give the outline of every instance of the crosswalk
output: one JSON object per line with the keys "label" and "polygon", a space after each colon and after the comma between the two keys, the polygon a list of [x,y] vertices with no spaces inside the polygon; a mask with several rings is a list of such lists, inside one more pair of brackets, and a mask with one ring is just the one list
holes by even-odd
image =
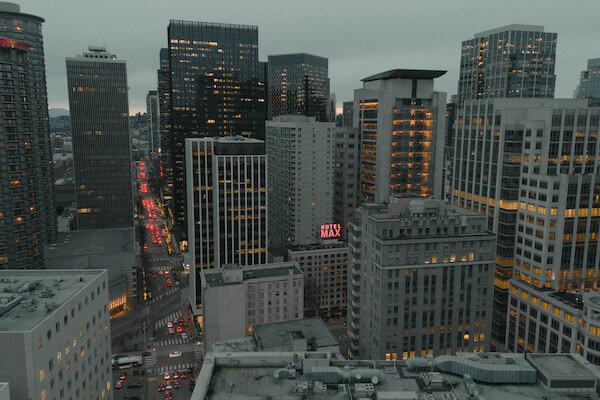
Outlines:
{"label": "crosswalk", "polygon": [[155,322],[155,329],[165,326],[170,322],[172,323],[175,319],[181,318],[181,310],[179,310],[175,312],[166,317],[163,318]]}
{"label": "crosswalk", "polygon": [[204,346],[196,346],[194,349],[195,358],[198,359],[202,359],[204,354],[203,347]]}
{"label": "crosswalk", "polygon": [[149,356],[144,357],[144,365],[148,368],[150,368],[156,366],[157,362],[157,356],[155,352],[154,352]]}
{"label": "crosswalk", "polygon": [[158,347],[163,347],[176,345],[181,344],[190,343],[189,339],[184,339],[180,337],[175,337],[173,338],[160,341],[156,342]]}
{"label": "crosswalk", "polygon": [[178,261],[175,258],[167,256],[165,257],[152,257],[151,260],[153,262],[162,262],[169,261],[173,263],[173,264],[177,264]]}
{"label": "crosswalk", "polygon": [[178,288],[171,288],[165,293],[152,298],[152,300],[148,303],[153,303],[159,301],[165,297],[171,295],[181,289]]}
{"label": "crosswalk", "polygon": [[162,375],[164,372],[183,371],[187,371],[188,368],[194,366],[194,363],[182,363],[178,364],[169,366],[165,366],[158,368],[157,372]]}

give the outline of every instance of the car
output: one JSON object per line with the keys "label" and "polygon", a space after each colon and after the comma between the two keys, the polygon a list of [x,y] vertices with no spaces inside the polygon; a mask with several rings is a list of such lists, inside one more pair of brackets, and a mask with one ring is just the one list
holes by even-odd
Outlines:
{"label": "car", "polygon": [[117,381],[114,386],[117,389],[121,389],[123,386],[123,382],[121,381]]}
{"label": "car", "polygon": [[173,386],[176,390],[177,389],[181,388],[181,381],[179,380],[175,380],[173,384]]}
{"label": "car", "polygon": [[186,325],[186,323],[184,319],[180,319],[179,322],[180,325]]}
{"label": "car", "polygon": [[182,353],[181,351],[173,351],[175,352],[171,352],[169,355],[170,358],[174,358],[179,357],[183,354]]}
{"label": "car", "polygon": [[179,378],[179,374],[178,371],[175,371],[173,374],[173,379],[177,380]]}
{"label": "car", "polygon": [[142,383],[140,382],[133,382],[129,384],[128,383],[127,388],[135,388],[142,387]]}
{"label": "car", "polygon": [[173,387],[171,382],[167,382],[166,385],[166,390],[171,390]]}
{"label": "car", "polygon": [[158,389],[159,392],[161,392],[165,390],[165,384],[159,384],[157,389]]}
{"label": "car", "polygon": [[173,325],[170,321],[167,325],[168,328],[172,328],[173,326]]}
{"label": "car", "polygon": [[178,326],[176,329],[177,332],[180,333],[184,330],[183,329],[181,326]]}
{"label": "car", "polygon": [[173,398],[172,394],[170,393],[172,392],[165,392],[165,400],[172,400]]}
{"label": "car", "polygon": [[127,373],[123,372],[124,373],[121,373],[119,377],[121,381],[122,380],[125,380],[127,377]]}
{"label": "car", "polygon": [[148,351],[145,351],[140,354],[144,357],[150,356],[152,353]]}
{"label": "car", "polygon": [[171,377],[170,373],[169,372],[165,372],[163,376],[163,377],[165,380],[169,380]]}
{"label": "car", "polygon": [[180,379],[184,379],[187,378],[187,375],[185,371],[181,371],[179,375],[180,377]]}
{"label": "car", "polygon": [[165,285],[168,287],[172,287],[173,286],[172,283],[170,283],[170,282]]}
{"label": "car", "polygon": [[174,329],[170,328],[168,331],[168,334],[174,334],[175,333]]}
{"label": "car", "polygon": [[187,340],[188,338],[187,334],[184,332],[181,334],[181,338],[184,340]]}
{"label": "car", "polygon": [[191,365],[188,369],[188,374],[190,374],[191,377],[191,373],[192,374],[194,370],[192,366]]}

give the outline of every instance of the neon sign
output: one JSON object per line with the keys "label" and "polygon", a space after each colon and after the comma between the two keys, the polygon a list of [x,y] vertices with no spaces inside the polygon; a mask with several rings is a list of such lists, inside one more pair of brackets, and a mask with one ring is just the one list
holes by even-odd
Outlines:
{"label": "neon sign", "polygon": [[328,238],[337,238],[341,236],[341,225],[339,224],[324,224],[326,225],[321,225],[320,233],[320,237],[323,239]]}
{"label": "neon sign", "polygon": [[32,46],[27,43],[24,42],[7,39],[0,39],[0,47],[6,47],[18,49],[23,50],[27,50]]}

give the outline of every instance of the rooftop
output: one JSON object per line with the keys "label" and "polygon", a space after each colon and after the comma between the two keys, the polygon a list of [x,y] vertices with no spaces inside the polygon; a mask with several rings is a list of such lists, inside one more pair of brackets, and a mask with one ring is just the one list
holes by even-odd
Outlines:
{"label": "rooftop", "polygon": [[448,71],[442,70],[427,70],[405,69],[394,69],[373,75],[362,79],[363,82],[375,81],[375,80],[398,79],[432,79],[437,78],[445,74]]}
{"label": "rooftop", "polygon": [[291,270],[294,275],[304,275],[295,261],[285,262],[257,265],[249,267],[240,267],[235,264],[226,264],[222,268],[203,271],[203,283],[211,287],[240,284],[245,280],[271,278],[280,277],[289,275]]}
{"label": "rooftop", "polygon": [[[599,373],[595,367],[577,354],[540,354],[482,353],[460,353],[455,356],[446,356],[411,359],[404,361],[377,361],[343,360],[328,352],[255,352],[251,353],[210,353],[206,356],[191,400],[220,399],[338,399],[364,398],[379,399],[439,400],[478,399],[495,400],[564,399],[599,400],[600,396],[596,391],[597,381]],[[539,381],[541,375],[546,380],[547,386]],[[561,362],[566,362],[565,369],[561,369]]]}
{"label": "rooftop", "polygon": [[538,25],[513,24],[512,24],[504,26],[481,32],[475,34],[473,38],[479,38],[491,35],[497,33],[509,31],[525,31],[540,32],[544,32],[544,26]]}
{"label": "rooftop", "polygon": [[106,272],[102,270],[5,270],[0,272],[0,332],[19,332],[30,331],[51,314],[55,310],[67,302],[76,294],[88,285],[93,279]]}
{"label": "rooftop", "polygon": [[306,339],[310,347],[314,347],[313,350],[317,350],[320,348],[338,346],[338,343],[320,318],[305,319],[285,322],[257,325],[253,327],[253,334],[257,341],[259,349],[267,351],[274,348],[280,348],[290,344],[289,336],[294,334],[294,332],[301,332],[302,336]]}
{"label": "rooftop", "polygon": [[348,246],[346,242],[338,241],[339,242],[307,244],[299,245],[293,245],[288,247],[288,251],[292,253],[302,251],[322,250],[329,249],[336,249],[347,248]]}

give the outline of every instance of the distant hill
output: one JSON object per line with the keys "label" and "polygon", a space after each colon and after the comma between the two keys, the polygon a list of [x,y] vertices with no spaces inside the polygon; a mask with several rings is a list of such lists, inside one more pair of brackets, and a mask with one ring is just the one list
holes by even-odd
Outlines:
{"label": "distant hill", "polygon": [[52,118],[63,116],[69,116],[69,110],[61,108],[53,108],[49,109],[49,117]]}

